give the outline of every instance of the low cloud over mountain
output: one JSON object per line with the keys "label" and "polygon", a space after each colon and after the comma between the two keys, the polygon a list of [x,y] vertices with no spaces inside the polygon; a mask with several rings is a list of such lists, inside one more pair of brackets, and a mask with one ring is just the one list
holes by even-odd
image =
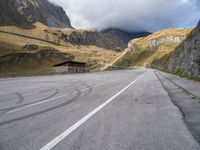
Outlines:
{"label": "low cloud over mountain", "polygon": [[129,31],[154,31],[159,30],[164,28],[175,27],[180,27],[191,26],[195,25],[199,18],[200,10],[200,0],[122,0],[75,0],[49,0],[56,4],[64,7],[71,19],[73,26],[77,27],[86,28],[94,28],[99,30],[111,27],[123,29]]}

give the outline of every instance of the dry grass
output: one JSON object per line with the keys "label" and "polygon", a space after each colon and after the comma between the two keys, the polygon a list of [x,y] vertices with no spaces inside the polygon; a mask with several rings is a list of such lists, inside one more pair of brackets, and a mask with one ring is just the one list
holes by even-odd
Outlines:
{"label": "dry grass", "polygon": [[[48,28],[47,26],[37,23],[35,24],[36,28],[27,30],[23,29],[13,26],[8,26],[0,27],[0,31],[4,31],[7,32],[12,33],[16,33],[22,35],[29,36],[34,38],[38,38],[38,40],[36,39],[28,38],[16,35],[14,35],[6,33],[2,33],[0,32],[0,56],[3,56],[8,54],[26,51],[23,47],[28,44],[28,45],[33,44],[40,46],[44,46],[51,47],[61,52],[64,52],[69,53],[75,56],[75,60],[83,62],[87,62],[89,65],[90,70],[93,71],[101,70],[101,68],[110,63],[117,57],[122,54],[111,50],[108,50],[94,46],[79,46],[73,45],[69,43],[61,41],[60,43],[61,45],[54,44],[47,42],[39,40],[39,39],[43,39],[52,41],[57,40],[53,35],[45,32],[45,30],[51,30],[55,31],[59,29]],[[1,74],[6,73],[12,72],[18,74],[22,73],[22,68],[28,68],[23,73],[28,74],[38,73],[45,72],[47,73],[52,72],[52,67],[46,67],[50,65],[45,62],[45,61],[37,65],[32,66],[32,64],[37,63],[32,59],[28,60],[22,64],[10,64],[10,68],[5,68],[0,70]],[[71,32],[74,30],[68,30],[70,31],[65,31],[67,32]],[[48,39],[47,37],[48,34]]]}
{"label": "dry grass", "polygon": [[169,37],[181,37],[186,38],[188,35],[192,30],[193,29],[185,29],[179,28],[181,29],[168,29],[157,32],[144,38],[140,38],[130,41],[130,44],[134,46],[135,48],[135,50],[131,50],[133,51],[127,53],[125,57],[124,55],[117,63],[116,61],[116,65],[122,66],[125,65],[133,67],[141,67],[145,66],[149,64],[153,61],[162,57],[165,55],[170,53],[175,50],[175,49],[177,45],[178,47],[179,43],[165,42],[158,45],[152,47],[151,42],[155,40],[158,40],[163,39]]}
{"label": "dry grass", "polygon": [[[111,50],[108,50],[94,46],[74,46],[67,49],[58,49],[63,52],[67,52],[75,56],[75,60],[78,61],[87,62],[89,64],[91,72],[92,71],[102,70],[101,69],[101,67],[103,67],[108,64],[109,64],[117,57],[122,54]],[[95,66],[97,67],[94,67]]]}
{"label": "dry grass", "polygon": [[178,29],[168,29],[162,30],[153,34],[150,35],[144,38],[140,38],[132,40],[130,43],[132,43],[136,45],[139,45],[144,47],[148,47],[149,43],[154,40],[163,38],[171,36],[175,36],[174,37],[178,36],[182,37],[181,36],[186,38],[187,34],[188,36],[189,34],[192,30],[193,29],[176,28]]}

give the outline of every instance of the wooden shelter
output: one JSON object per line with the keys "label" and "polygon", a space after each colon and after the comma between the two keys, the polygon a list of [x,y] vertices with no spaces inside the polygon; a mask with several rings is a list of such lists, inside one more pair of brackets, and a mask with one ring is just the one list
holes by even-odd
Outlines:
{"label": "wooden shelter", "polygon": [[64,73],[68,74],[73,73],[81,73],[88,72],[86,68],[86,63],[82,62],[68,61],[67,61],[54,65],[54,69],[55,73],[59,73],[63,74]]}

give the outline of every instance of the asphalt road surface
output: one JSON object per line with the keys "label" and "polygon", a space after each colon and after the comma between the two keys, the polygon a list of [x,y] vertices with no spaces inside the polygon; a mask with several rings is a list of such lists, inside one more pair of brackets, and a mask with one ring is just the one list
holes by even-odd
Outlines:
{"label": "asphalt road surface", "polygon": [[200,108],[199,99],[200,83],[186,80],[152,70],[142,69],[135,70],[115,71],[97,73],[68,75],[9,78],[0,79],[0,150],[99,150],[200,150],[199,141],[200,131]]}

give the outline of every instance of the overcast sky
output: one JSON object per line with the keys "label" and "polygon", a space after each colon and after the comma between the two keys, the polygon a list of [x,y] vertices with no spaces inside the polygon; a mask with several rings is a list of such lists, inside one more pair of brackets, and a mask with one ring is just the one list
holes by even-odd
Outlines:
{"label": "overcast sky", "polygon": [[89,28],[101,30],[106,28],[113,27],[122,29],[130,31],[151,31],[151,32],[166,28],[183,27],[191,27],[195,25],[198,21],[200,17],[200,0],[49,0],[52,2],[63,7],[70,19],[73,26],[77,28]]}

